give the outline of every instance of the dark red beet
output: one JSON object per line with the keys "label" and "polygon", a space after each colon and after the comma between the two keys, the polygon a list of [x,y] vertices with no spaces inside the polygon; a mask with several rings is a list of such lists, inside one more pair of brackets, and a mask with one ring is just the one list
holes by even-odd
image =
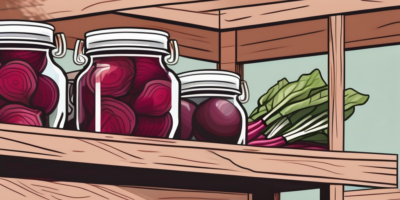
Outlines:
{"label": "dark red beet", "polygon": [[159,116],[163,115],[169,111],[171,107],[171,82],[167,81],[159,80],[149,81],[145,86],[144,89],[137,99],[134,104],[134,108],[135,112],[141,115],[152,116]]}
{"label": "dark red beet", "polygon": [[138,116],[138,122],[136,126],[136,128],[133,134],[133,135],[138,136],[154,137],[165,138],[167,137],[172,125],[172,119],[169,113],[167,115],[159,117],[154,117]]}
{"label": "dark red beet", "polygon": [[0,95],[10,101],[19,102],[29,105],[29,101],[36,88],[37,81],[37,77],[35,72],[29,65],[28,63],[21,61],[11,61],[6,64],[0,68]]}
{"label": "dark red beet", "polygon": [[193,131],[192,130],[192,122],[193,114],[196,108],[194,104],[195,103],[190,102],[186,100],[181,100],[180,120],[181,127],[180,132],[180,139],[191,139]]}
{"label": "dark red beet", "polygon": [[136,76],[134,80],[134,86],[132,89],[132,93],[134,93],[141,92],[146,84],[147,83],[153,80],[161,80],[170,81],[170,80],[166,71],[161,66],[159,62],[159,58],[141,57],[137,57],[135,58],[136,68]]}
{"label": "dark red beet", "polygon": [[[136,117],[134,112],[126,104],[122,102],[109,97],[103,97],[101,100],[101,132],[105,133],[122,134],[131,134],[135,127],[136,121]],[[89,131],[95,131],[94,126],[95,128],[95,117],[93,117],[91,124],[89,127]]]}
{"label": "dark red beet", "polygon": [[241,116],[239,112],[235,106],[230,102],[226,100],[217,98],[212,98],[200,104],[197,108],[194,114],[193,123],[193,128],[200,138],[204,138],[204,140],[211,142],[229,143],[233,144],[237,143],[241,133]]}
{"label": "dark red beet", "polygon": [[0,98],[0,108],[7,104],[7,101],[4,100]]}
{"label": "dark red beet", "polygon": [[88,130],[88,126],[90,122],[91,122],[94,115],[95,103],[95,97],[94,95],[87,86],[86,86],[82,81],[80,86],[78,98],[80,99],[78,100],[79,106],[77,111],[76,109],[77,114],[79,117],[80,130]]}
{"label": "dark red beet", "polygon": [[107,96],[118,97],[127,94],[132,84],[132,80],[134,76],[134,64],[130,59],[122,57],[111,57],[107,58],[100,58],[94,60],[96,68],[94,72],[91,75],[91,84],[90,89],[94,92],[96,83],[101,83],[101,96]]}
{"label": "dark red beet", "polygon": [[30,65],[35,71],[39,73],[43,71],[47,63],[46,52],[40,51],[17,50],[16,50],[3,50],[5,51],[0,51],[0,63],[4,63],[15,60],[21,60],[26,62],[30,64]]}
{"label": "dark red beet", "polygon": [[32,103],[33,105],[44,109],[46,114],[48,114],[52,112],[55,108],[58,101],[59,96],[59,92],[56,84],[53,80],[46,76],[42,75],[41,74],[38,78],[38,80],[37,89],[35,93],[32,97]]}
{"label": "dark red beet", "polygon": [[41,118],[40,117],[42,113],[38,110],[32,109],[21,105],[15,104],[9,104],[0,109],[0,123],[6,123],[23,125],[42,126]]}

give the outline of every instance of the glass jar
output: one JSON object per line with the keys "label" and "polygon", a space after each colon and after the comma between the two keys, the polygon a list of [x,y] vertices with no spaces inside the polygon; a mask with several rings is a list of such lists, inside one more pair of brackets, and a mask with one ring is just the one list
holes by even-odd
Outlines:
{"label": "glass jar", "polygon": [[5,123],[38,126],[56,128],[63,128],[66,118],[66,79],[65,72],[53,62],[52,57],[60,58],[64,57],[66,50],[65,36],[61,33],[54,35],[54,27],[48,24],[42,23],[23,21],[0,21],[0,123]]}
{"label": "glass jar", "polygon": [[[244,81],[240,82],[240,76],[232,72],[217,70],[198,70],[179,74],[178,76],[181,82],[181,99],[180,122],[180,127],[175,137],[178,139],[189,139],[201,141],[231,144],[236,144],[245,145],[247,135],[247,116],[242,104],[248,101],[248,92],[247,85]],[[243,95],[241,95],[240,87],[242,87]]]}
{"label": "glass jar", "polygon": [[86,33],[86,45],[84,46],[82,41],[77,41],[74,59],[77,64],[87,63],[86,67],[79,73],[76,79],[76,125],[78,130],[149,137],[173,138],[179,123],[179,83],[174,73],[165,64],[176,64],[179,56],[177,41],[168,39],[170,35],[163,31],[147,29],[129,28],[117,28],[93,31]]}

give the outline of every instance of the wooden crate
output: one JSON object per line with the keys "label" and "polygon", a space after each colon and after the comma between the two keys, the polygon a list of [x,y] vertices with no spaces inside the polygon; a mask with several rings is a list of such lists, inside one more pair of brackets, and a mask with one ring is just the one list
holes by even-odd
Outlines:
{"label": "wooden crate", "polygon": [[[43,21],[53,24],[58,32],[63,32],[67,35],[68,49],[73,49],[76,39],[83,39],[84,33],[90,30],[117,27],[139,27],[160,29],[169,32],[172,39],[177,39],[182,56],[208,61],[215,62],[218,69],[233,71],[243,76],[243,66],[247,63],[322,54],[329,54],[329,112],[330,152],[255,147],[204,143],[200,142],[145,138],[0,124],[0,177],[0,194],[9,196],[13,199],[31,199],[44,197],[50,199],[84,197],[95,199],[181,199],[200,198],[223,199],[279,199],[279,192],[321,188],[321,200],[359,199],[360,195],[378,195],[379,191],[343,192],[343,184],[376,187],[397,188],[397,155],[343,152],[343,108],[344,76],[344,51],[349,50],[387,45],[400,44],[400,2],[395,0],[305,0],[299,1],[277,0],[206,0],[104,1],[92,0],[82,1],[74,0],[62,2],[56,0],[36,1],[0,1],[0,19],[13,19]],[[391,189],[383,189],[391,192],[389,196],[398,193]],[[47,178],[41,181],[31,179],[36,177]]]}

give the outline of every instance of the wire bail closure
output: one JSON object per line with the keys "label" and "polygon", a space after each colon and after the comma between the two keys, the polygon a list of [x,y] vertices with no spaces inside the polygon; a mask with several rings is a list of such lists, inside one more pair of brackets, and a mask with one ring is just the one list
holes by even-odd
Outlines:
{"label": "wire bail closure", "polygon": [[170,55],[165,56],[165,62],[169,65],[174,65],[178,63],[179,57],[179,47],[177,41],[178,40],[171,40],[169,41]]}
{"label": "wire bail closure", "polygon": [[84,41],[82,40],[77,40],[75,44],[74,52],[73,56],[73,60],[76,65],[80,65],[81,66],[86,64],[88,60],[88,58],[85,54]]}
{"label": "wire bail closure", "polygon": [[241,90],[242,94],[239,97],[239,101],[243,104],[248,102],[249,100],[250,94],[249,96],[249,91],[248,86],[246,81],[242,80],[241,83]]}
{"label": "wire bail closure", "polygon": [[55,41],[56,49],[53,49],[52,52],[53,57],[58,58],[63,58],[66,54],[67,49],[65,36],[64,33],[57,33],[55,36]]}

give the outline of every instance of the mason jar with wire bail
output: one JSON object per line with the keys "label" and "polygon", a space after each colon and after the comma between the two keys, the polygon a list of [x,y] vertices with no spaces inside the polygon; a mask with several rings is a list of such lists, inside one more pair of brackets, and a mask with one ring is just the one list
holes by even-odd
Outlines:
{"label": "mason jar with wire bail", "polygon": [[23,21],[0,21],[0,123],[4,123],[55,128],[63,128],[66,120],[67,99],[66,94],[67,85],[65,72],[53,61],[53,58],[61,58],[65,56],[66,52],[66,44],[65,37],[63,33],[54,34],[54,28],[51,24]]}
{"label": "mason jar with wire bail", "polygon": [[197,70],[178,74],[181,84],[181,94],[180,127],[175,138],[181,139],[230,144],[234,144],[245,145],[247,134],[247,116],[242,104],[247,102],[249,98],[249,92],[246,81],[240,81],[240,76],[232,72],[219,70]]}
{"label": "mason jar with wire bail", "polygon": [[135,28],[115,28],[88,32],[85,36],[86,42],[78,40],[75,47],[74,58],[75,63],[79,65],[87,64],[76,78],[76,99],[75,103],[76,113],[76,125],[78,130],[94,132],[140,136],[146,137],[173,138],[179,123],[179,94],[180,86],[175,74],[166,66],[177,63],[179,55],[177,41],[169,39],[169,33],[158,30]]}

